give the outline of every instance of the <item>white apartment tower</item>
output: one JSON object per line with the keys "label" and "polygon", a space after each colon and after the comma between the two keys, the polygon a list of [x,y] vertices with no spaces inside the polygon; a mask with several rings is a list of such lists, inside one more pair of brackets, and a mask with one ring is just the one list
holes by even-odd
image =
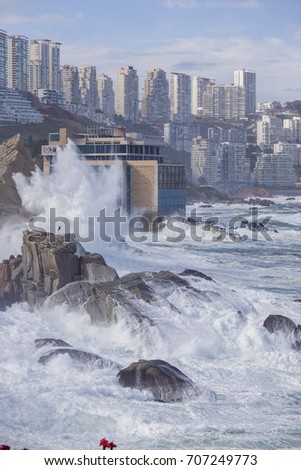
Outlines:
{"label": "white apartment tower", "polygon": [[245,86],[245,110],[246,114],[256,113],[256,74],[254,71],[243,69],[238,70],[234,71],[234,85],[239,86]]}
{"label": "white apartment tower", "polygon": [[29,42],[27,37],[21,36],[9,36],[7,44],[8,44],[8,80],[7,84],[8,88],[13,89],[24,91],[28,91],[28,70],[29,48]]}
{"label": "white apartment tower", "polygon": [[205,92],[207,85],[212,84],[212,86],[215,82],[216,81],[212,79],[199,76],[194,76],[192,77],[191,86],[191,110],[192,114],[198,116],[198,115],[202,115],[203,105],[203,93]]}
{"label": "white apartment tower", "polygon": [[64,96],[65,101],[67,105],[72,105],[70,104],[79,105],[81,102],[79,87],[79,74],[77,66],[71,65],[66,64],[61,67],[62,85],[62,89]]}
{"label": "white apartment tower", "polygon": [[189,123],[191,120],[191,76],[181,73],[171,73],[170,78],[169,92],[170,104],[170,119],[172,122],[183,123]]}
{"label": "white apartment tower", "polygon": [[5,30],[0,29],[0,88],[6,88],[7,86],[7,34]]}
{"label": "white apartment tower", "polygon": [[81,95],[82,104],[92,109],[99,109],[99,101],[98,88],[96,67],[91,65],[84,65],[80,67],[79,76],[80,91]]}
{"label": "white apartment tower", "polygon": [[115,113],[115,93],[113,87],[113,82],[112,78],[104,74],[99,74],[97,77],[98,87],[98,91],[100,103],[100,109],[107,115],[112,117]]}
{"label": "white apartment tower", "polygon": [[29,79],[29,90],[34,93],[39,89],[49,89],[49,46],[50,40],[30,40],[29,60],[30,60],[29,66],[30,70]]}
{"label": "white apartment tower", "polygon": [[51,41],[46,39],[41,40],[31,40],[29,47],[29,90],[33,93],[37,93],[38,89],[51,90],[59,94],[60,94],[62,89],[61,82],[60,57],[60,43]]}
{"label": "white apartment tower", "polygon": [[237,120],[245,117],[245,87],[233,85],[208,85],[203,95],[203,116],[220,119]]}
{"label": "white apartment tower", "polygon": [[148,72],[144,84],[144,94],[142,100],[141,118],[153,124],[160,123],[165,123],[169,121],[169,84],[164,70],[159,68],[146,71]]}
{"label": "white apartment tower", "polygon": [[120,68],[117,74],[116,89],[116,111],[118,115],[123,116],[127,120],[134,122],[138,122],[139,118],[139,81],[138,77],[137,72],[132,66],[124,66]]}

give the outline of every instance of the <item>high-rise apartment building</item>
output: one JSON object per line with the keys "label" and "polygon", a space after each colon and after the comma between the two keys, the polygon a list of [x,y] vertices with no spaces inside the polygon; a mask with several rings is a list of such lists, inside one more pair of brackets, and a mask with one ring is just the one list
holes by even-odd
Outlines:
{"label": "high-rise apartment building", "polygon": [[169,85],[165,71],[159,68],[159,69],[148,70],[144,85],[144,94],[142,100],[141,118],[153,124],[161,123],[165,123],[169,121]]}
{"label": "high-rise apartment building", "polygon": [[61,75],[60,58],[60,49],[61,43],[55,42],[50,42],[49,45],[49,89],[56,92],[60,94],[62,91]]}
{"label": "high-rise apartment building", "polygon": [[82,104],[90,108],[95,109],[99,109],[99,101],[98,88],[96,67],[91,65],[84,65],[80,67],[79,74],[79,79],[81,98]]}
{"label": "high-rise apartment building", "polygon": [[65,101],[67,105],[79,105],[81,102],[81,98],[79,88],[79,74],[77,66],[71,65],[66,64],[61,67],[62,85],[62,89]]}
{"label": "high-rise apartment building", "polygon": [[27,37],[21,36],[8,36],[8,42],[7,40],[8,50],[7,60],[8,64],[7,75],[8,80],[7,83],[7,87],[11,89],[16,89],[22,91],[28,91],[28,69],[29,47],[29,42]]}
{"label": "high-rise apartment building", "polygon": [[0,88],[4,88],[7,87],[7,34],[5,30],[0,29]]}
{"label": "high-rise apartment building", "polygon": [[115,113],[115,93],[113,87],[113,82],[112,78],[104,74],[99,74],[97,77],[98,87],[98,91],[100,103],[100,109],[107,115],[112,117]]}
{"label": "high-rise apartment building", "polygon": [[170,78],[169,90],[170,104],[170,119],[172,122],[183,123],[189,123],[191,119],[191,76],[181,73],[171,73]]}
{"label": "high-rise apartment building", "polygon": [[34,93],[39,89],[49,89],[49,46],[50,40],[30,40],[29,60],[30,60],[29,66],[30,70],[29,79],[29,88],[32,93]]}
{"label": "high-rise apartment building", "polygon": [[240,69],[235,71],[234,72],[234,85],[239,86],[245,86],[245,113],[247,114],[256,113],[256,73],[253,71],[245,69]]}
{"label": "high-rise apartment building", "polygon": [[202,115],[203,105],[203,93],[205,92],[207,85],[212,84],[212,86],[215,82],[216,81],[212,79],[199,76],[193,76],[191,82],[191,110],[192,114],[198,116],[198,115]]}
{"label": "high-rise apartment building", "polygon": [[245,117],[245,87],[233,85],[208,85],[203,95],[203,116],[220,119],[237,120],[241,119]]}
{"label": "high-rise apartment building", "polygon": [[125,119],[135,123],[139,121],[139,81],[138,77],[137,72],[132,66],[125,66],[121,67],[117,74],[116,89],[116,110],[117,114],[121,116]]}
{"label": "high-rise apartment building", "polygon": [[60,43],[51,41],[47,39],[42,40],[31,40],[29,47],[29,90],[33,93],[37,94],[39,89],[47,90],[51,90],[59,95],[62,90],[61,80],[60,59]]}

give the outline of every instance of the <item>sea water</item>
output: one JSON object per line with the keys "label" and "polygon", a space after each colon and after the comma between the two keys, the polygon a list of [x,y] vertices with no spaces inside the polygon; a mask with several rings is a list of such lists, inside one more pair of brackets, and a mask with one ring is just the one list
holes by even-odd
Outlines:
{"label": "sea water", "polygon": [[[0,443],[8,443],[13,449],[96,449],[102,436],[115,441],[119,449],[301,449],[301,353],[292,349],[284,337],[269,334],[263,326],[264,319],[270,314],[282,314],[301,324],[301,293],[301,229],[301,196],[289,201],[284,195],[273,199],[275,204],[268,207],[258,206],[258,216],[261,221],[268,217],[268,236],[237,227],[236,232],[245,237],[244,241],[233,241],[229,235],[229,223],[234,217],[250,219],[252,211],[248,204],[202,206],[202,202],[187,207],[187,214],[194,208],[202,218],[218,217],[220,225],[227,230],[223,241],[217,241],[213,233],[197,228],[200,240],[194,236],[189,225],[178,221],[184,235],[180,241],[174,241],[178,234],[165,227],[155,239],[151,236],[141,243],[135,242],[125,233],[125,242],[104,243],[96,236],[92,242],[84,244],[87,250],[101,252],[109,265],[114,266],[120,276],[130,272],[169,270],[178,274],[185,269],[195,269],[213,278],[215,282],[190,278],[193,285],[209,294],[205,303],[178,288],[169,298],[182,313],[176,316],[171,312],[162,310],[152,337],[134,335],[128,325],[122,322],[108,328],[94,325],[82,311],[69,311],[63,306],[51,310],[31,309],[25,304],[17,304],[0,313]],[[70,144],[55,174],[47,177],[37,171],[30,180],[16,175],[17,186],[25,207],[48,220],[49,208],[55,207],[58,214],[71,218],[79,216],[83,226],[87,215],[95,216],[100,208],[113,209],[118,200],[120,188],[120,169],[112,169],[97,178],[77,156],[74,147]],[[199,385],[201,394],[178,403],[156,403],[149,392],[123,388],[117,383],[116,370],[80,368],[67,356],[59,356],[44,366],[38,362],[40,351],[34,348],[34,339],[47,337],[60,338],[74,346],[115,361],[124,366],[141,358],[166,360],[180,369]],[[10,220],[1,230],[1,258],[20,252],[24,221]]]}

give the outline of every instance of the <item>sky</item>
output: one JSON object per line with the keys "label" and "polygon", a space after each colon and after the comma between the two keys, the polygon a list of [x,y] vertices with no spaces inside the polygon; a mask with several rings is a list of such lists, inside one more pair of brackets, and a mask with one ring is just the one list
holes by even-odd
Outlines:
{"label": "sky", "polygon": [[48,39],[61,43],[61,64],[70,64],[78,66],[90,64],[97,66],[97,73],[105,73],[115,80],[118,68],[130,64],[137,70],[139,77],[139,89],[143,89],[146,70],[154,68],[163,68],[169,77],[170,72],[181,72],[215,79],[217,84],[233,83],[234,70],[244,68],[256,71],[257,85],[257,101],[285,101],[301,100],[301,0],[81,0],[0,0],[0,28],[13,35],[23,35],[31,39]]}

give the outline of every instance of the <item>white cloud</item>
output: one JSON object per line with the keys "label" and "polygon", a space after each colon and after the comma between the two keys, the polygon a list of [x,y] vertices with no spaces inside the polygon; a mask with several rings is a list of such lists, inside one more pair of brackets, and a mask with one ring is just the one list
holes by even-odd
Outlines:
{"label": "white cloud", "polygon": [[249,9],[260,9],[263,5],[263,0],[164,0],[162,4],[165,7],[170,9],[181,8],[185,9],[200,8],[226,8]]}
{"label": "white cloud", "polygon": [[46,13],[35,16],[20,15],[13,13],[5,13],[5,12],[1,14],[1,25],[32,25],[51,24],[52,22],[56,24],[63,24],[66,26],[81,21],[83,15],[79,12],[72,15],[67,16],[62,14],[50,13]]}
{"label": "white cloud", "polygon": [[197,8],[200,6],[197,0],[164,0],[162,4],[165,7],[170,9],[179,8],[185,8],[189,9],[193,8]]}
{"label": "white cloud", "polygon": [[227,8],[248,9],[258,9],[262,7],[264,3],[260,0],[212,0],[210,1],[205,1],[202,5],[208,8]]}

